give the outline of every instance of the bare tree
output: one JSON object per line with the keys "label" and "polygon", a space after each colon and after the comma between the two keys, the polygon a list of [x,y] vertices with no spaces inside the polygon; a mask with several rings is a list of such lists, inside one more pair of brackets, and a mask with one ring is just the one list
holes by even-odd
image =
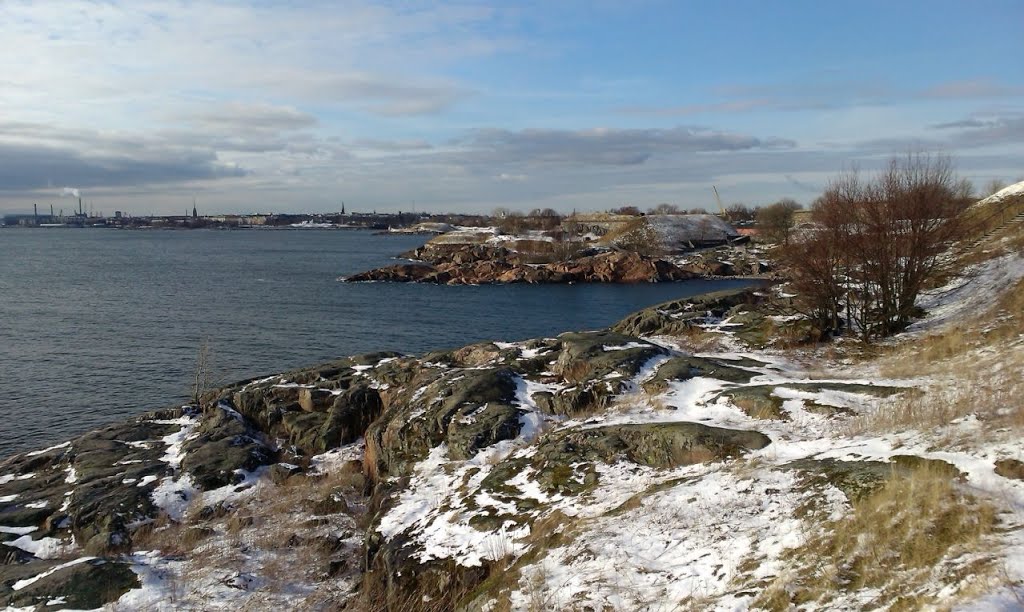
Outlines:
{"label": "bare tree", "polygon": [[649,214],[658,214],[671,215],[680,213],[679,207],[673,204],[666,203],[662,203],[649,210]]}
{"label": "bare tree", "polygon": [[212,350],[208,338],[204,337],[201,341],[198,351],[197,356],[191,395],[192,403],[197,406],[200,404],[201,396],[213,385],[213,357]]}
{"label": "bare tree", "polygon": [[734,223],[748,221],[752,220],[754,217],[753,211],[743,203],[732,203],[726,210],[729,221]]}
{"label": "bare tree", "polygon": [[987,183],[983,191],[985,197],[992,195],[1003,189],[1007,186],[1005,182],[999,179],[993,179]]}
{"label": "bare tree", "polygon": [[790,264],[796,285],[802,290],[806,309],[828,327],[835,329],[839,323],[838,306],[842,303],[847,325],[856,326],[865,341],[901,330],[913,319],[917,297],[930,281],[942,272],[947,261],[943,256],[950,244],[962,235],[961,217],[965,204],[949,158],[921,153],[912,153],[903,158],[893,158],[885,170],[872,180],[864,182],[856,172],[846,173],[831,182],[812,210],[815,227],[784,248],[784,259]]}

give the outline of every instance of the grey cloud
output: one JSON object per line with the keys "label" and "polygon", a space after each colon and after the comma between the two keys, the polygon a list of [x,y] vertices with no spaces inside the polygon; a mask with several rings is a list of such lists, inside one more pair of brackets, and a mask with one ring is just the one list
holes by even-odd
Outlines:
{"label": "grey cloud", "polygon": [[272,89],[279,86],[282,81],[292,90],[298,90],[307,95],[335,102],[353,103],[372,113],[387,116],[397,116],[435,114],[447,109],[460,100],[471,94],[467,89],[447,81],[416,81],[365,74],[338,74],[320,73],[298,74],[291,73],[278,77],[268,77],[264,79],[266,86]]}
{"label": "grey cloud", "polygon": [[987,123],[978,119],[968,119],[957,121],[932,125],[931,128],[936,129],[950,129],[973,128],[985,127]]}
{"label": "grey cloud", "polygon": [[968,126],[968,128],[952,137],[952,141],[959,146],[974,147],[1003,144],[1018,144],[1024,141],[1024,115],[995,118],[978,126]]}
{"label": "grey cloud", "polygon": [[461,143],[474,149],[486,152],[496,161],[510,161],[630,166],[645,163],[655,155],[720,151],[737,151],[765,148],[786,148],[796,146],[792,141],[780,139],[763,140],[747,135],[690,127],[678,127],[666,129],[615,129],[597,128],[577,131],[546,129],[530,129],[519,131],[499,129],[477,129]]}
{"label": "grey cloud", "polygon": [[46,189],[58,185],[70,184],[83,188],[166,183],[243,176],[243,169],[218,163],[216,156],[212,152],[189,151],[172,151],[145,157],[104,155],[100,156],[86,156],[72,150],[46,146],[0,143],[0,189],[7,191],[20,191]]}
{"label": "grey cloud", "polygon": [[953,99],[1003,97],[1008,97],[1024,95],[1024,87],[1005,85],[989,79],[972,79],[968,80],[951,81],[934,85],[918,92],[919,96],[924,98]]}
{"label": "grey cloud", "polygon": [[742,112],[770,108],[777,103],[767,98],[753,98],[701,104],[694,104],[666,107],[627,106],[617,109],[621,113],[627,114],[653,116],[684,116],[711,113],[729,113]]}
{"label": "grey cloud", "polygon": [[353,145],[359,148],[378,151],[387,152],[418,151],[428,150],[434,148],[431,144],[423,140],[396,140],[358,139],[353,142]]}
{"label": "grey cloud", "polygon": [[934,129],[943,130],[957,130],[949,136],[950,143],[956,146],[967,147],[976,147],[1003,144],[1017,144],[1024,141],[1024,113],[1017,112],[994,116],[980,115],[961,120],[944,123],[930,126]]}
{"label": "grey cloud", "polygon": [[735,113],[761,110],[782,111],[826,110],[871,105],[888,105],[909,100],[1004,98],[1024,96],[1024,87],[1002,83],[986,78],[942,82],[927,87],[914,89],[879,81],[845,81],[831,77],[827,80],[760,84],[738,84],[719,86],[710,90],[711,95],[724,98],[716,102],[662,107],[622,107],[618,112],[656,116],[681,116],[708,113]]}
{"label": "grey cloud", "polygon": [[189,123],[207,129],[232,132],[239,130],[280,131],[294,130],[311,127],[317,124],[317,118],[294,108],[259,104],[245,104],[233,103],[208,109],[183,117]]}

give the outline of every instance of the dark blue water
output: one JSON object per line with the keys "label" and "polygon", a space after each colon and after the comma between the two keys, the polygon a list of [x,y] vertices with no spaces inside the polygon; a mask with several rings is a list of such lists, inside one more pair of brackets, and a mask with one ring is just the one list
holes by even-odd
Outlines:
{"label": "dark blue water", "polygon": [[207,339],[218,380],[223,382],[305,366],[346,355],[382,350],[417,353],[484,340],[515,340],[607,326],[630,312],[661,301],[739,285],[741,281],[693,281],[677,284],[453,287],[409,284],[342,284],[335,277],[393,263],[391,256],[423,243],[422,236],[378,236],[362,231],[127,231],[100,229],[1,229],[0,234],[0,459],[15,451],[49,445],[101,425],[186,399],[200,344]]}

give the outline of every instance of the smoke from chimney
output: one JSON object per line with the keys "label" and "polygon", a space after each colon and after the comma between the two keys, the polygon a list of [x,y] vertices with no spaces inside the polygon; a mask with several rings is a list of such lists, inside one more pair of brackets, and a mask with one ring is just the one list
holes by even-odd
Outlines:
{"label": "smoke from chimney", "polygon": [[80,193],[79,189],[71,187],[64,187],[60,195],[61,197],[68,196],[72,196],[77,198],[80,197]]}

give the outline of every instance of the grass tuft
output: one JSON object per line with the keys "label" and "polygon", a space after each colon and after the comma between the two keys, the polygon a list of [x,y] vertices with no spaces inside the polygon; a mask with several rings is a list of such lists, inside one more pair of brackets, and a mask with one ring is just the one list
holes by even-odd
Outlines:
{"label": "grass tuft", "polygon": [[917,609],[947,602],[951,585],[956,593],[965,594],[972,584],[989,580],[996,561],[985,552],[997,524],[996,510],[992,505],[969,495],[945,472],[925,464],[905,474],[896,474],[878,491],[852,503],[851,513],[838,520],[828,521],[813,531],[803,545],[786,553],[790,566],[762,590],[755,601],[754,606],[773,610],[812,604],[826,608],[836,599],[854,594],[871,596],[871,600],[862,602],[867,610],[886,605],[891,609]]}

